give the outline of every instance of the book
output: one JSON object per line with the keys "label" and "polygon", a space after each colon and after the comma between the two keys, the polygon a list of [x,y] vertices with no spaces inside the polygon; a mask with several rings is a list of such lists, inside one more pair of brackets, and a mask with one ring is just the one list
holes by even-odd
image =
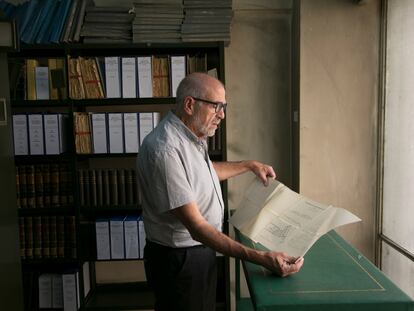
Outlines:
{"label": "book", "polygon": [[124,151],[124,139],[123,118],[123,114],[121,113],[108,113],[108,125],[109,147],[109,152],[112,153],[123,153]]}
{"label": "book", "polygon": [[111,259],[124,259],[125,257],[124,238],[123,221],[124,217],[120,216],[122,217],[112,217],[110,220],[110,231]]}
{"label": "book", "polygon": [[264,186],[257,177],[247,189],[239,207],[230,219],[230,223],[234,225],[238,230],[253,241],[261,244],[267,249],[286,253],[291,256],[299,258],[303,257],[315,242],[323,235],[336,227],[355,222],[360,221],[358,217],[346,210],[317,202],[310,199],[293,191],[278,181],[268,178],[268,186]]}
{"label": "book", "polygon": [[50,238],[49,242],[50,252],[50,257],[53,258],[57,258],[57,216],[52,215],[49,217],[50,231]]}
{"label": "book", "polygon": [[42,114],[29,114],[28,117],[29,140],[30,155],[43,155],[44,153],[44,135],[43,122],[43,118]]}
{"label": "book", "polygon": [[184,56],[170,56],[171,72],[171,85],[172,97],[176,97],[176,93],[179,83],[185,78],[186,74],[186,57]]}
{"label": "book", "polygon": [[169,60],[168,56],[152,56],[152,79],[153,93],[153,97],[166,97],[170,96],[169,79]]}
{"label": "book", "polygon": [[79,297],[79,283],[78,272],[71,272],[69,273],[65,273],[62,275],[63,301],[63,309],[66,311],[76,311],[80,308]]}
{"label": "book", "polygon": [[140,216],[138,222],[138,227],[139,245],[139,254],[140,258],[144,258],[144,250],[146,242],[146,237],[144,225],[143,218],[144,217]]}
{"label": "book", "polygon": [[14,151],[14,155],[28,155],[29,153],[28,136],[28,124],[27,115],[25,114],[14,114],[12,118],[13,118],[13,133]]}
{"label": "book", "polygon": [[68,70],[69,92],[69,97],[72,99],[84,99],[85,97],[85,92],[83,80],[80,65],[79,59],[77,58],[72,58],[68,55]]}
{"label": "book", "polygon": [[107,123],[106,114],[104,113],[92,113],[90,114],[91,122],[92,133],[93,149],[93,153],[97,154],[102,153],[108,153],[107,138]]}
{"label": "book", "polygon": [[35,194],[36,196],[35,189],[35,166],[33,165],[27,165],[26,168],[26,189],[27,207],[30,208],[35,208],[36,206],[36,201]]}
{"label": "book", "polygon": [[19,168],[19,181],[20,207],[22,208],[26,208],[27,206],[27,183],[26,170],[26,166],[24,165],[20,165]]}
{"label": "book", "polygon": [[79,202],[80,206],[84,206],[86,205],[85,201],[85,180],[84,173],[85,175],[85,170],[81,169],[78,169],[77,173],[78,179],[78,184],[79,198]]}
{"label": "book", "polygon": [[53,274],[52,277],[52,308],[63,308],[63,288],[62,275],[60,274]]}
{"label": "book", "polygon": [[54,163],[50,165],[50,189],[51,207],[59,207],[60,205],[60,171],[59,164]]}
{"label": "book", "polygon": [[44,206],[47,208],[51,206],[51,182],[50,165],[48,164],[44,164],[42,168],[43,176],[43,190],[44,202]]}
{"label": "book", "polygon": [[104,98],[104,93],[101,80],[100,81],[100,76],[96,62],[95,58],[87,58],[79,57],[78,60],[80,63],[81,72],[82,76],[82,80],[84,84],[85,96],[88,99],[95,99]]}
{"label": "book", "polygon": [[89,114],[84,112],[74,112],[73,115],[74,123],[75,141],[75,145],[76,153],[81,154],[88,154],[92,153],[92,142],[90,124]]}
{"label": "book", "polygon": [[136,113],[124,113],[123,116],[124,131],[125,141],[125,153],[138,153],[139,151],[139,133],[138,114]]}
{"label": "book", "polygon": [[140,130],[139,128],[140,141],[140,145],[142,145],[143,141],[148,134],[153,130],[153,116],[151,112],[141,112],[143,113],[139,113],[139,124]]}
{"label": "book", "polygon": [[59,114],[44,114],[43,117],[45,136],[45,154],[60,154],[60,149],[61,144],[60,139],[61,137],[59,129]]}
{"label": "book", "polygon": [[101,218],[97,218],[95,222],[96,237],[97,257],[98,260],[108,260],[111,258],[110,249],[110,240],[109,227],[109,223],[108,219]]}
{"label": "book", "polygon": [[122,63],[122,97],[125,98],[136,98],[137,96],[136,85],[137,87],[136,76],[136,58],[132,57],[122,57],[121,61]]}
{"label": "book", "polygon": [[40,165],[35,165],[35,192],[36,208],[43,208],[44,206],[44,190],[43,177],[42,166]]}
{"label": "book", "polygon": [[138,58],[137,56],[138,75],[139,97],[142,98],[149,98],[153,97],[152,78],[152,58],[149,56],[139,56]]}
{"label": "book", "polygon": [[32,222],[33,230],[33,258],[42,258],[42,221],[41,216],[33,216],[33,224]]}
{"label": "book", "polygon": [[60,215],[56,217],[56,221],[57,241],[57,257],[60,258],[64,258],[65,256],[65,216]]}
{"label": "book", "polygon": [[35,68],[35,78],[36,98],[38,100],[47,100],[50,98],[49,93],[49,67],[39,66]]}
{"label": "book", "polygon": [[38,279],[39,299],[39,308],[52,308],[53,289],[52,288],[52,275],[50,274],[41,274]]}
{"label": "book", "polygon": [[105,81],[106,89],[106,94],[107,98],[121,98],[121,92],[120,61],[120,57],[105,57],[105,75],[106,83]]}
{"label": "book", "polygon": [[110,205],[114,206],[118,206],[119,202],[118,191],[118,182],[117,171],[116,169],[112,169],[108,171],[109,186],[110,194]]}
{"label": "book", "polygon": [[48,216],[42,216],[42,258],[49,258],[50,256],[50,217]]}
{"label": "book", "polygon": [[26,258],[26,246],[25,227],[25,221],[24,217],[19,217],[18,221],[19,223],[19,252],[21,260]]}
{"label": "book", "polygon": [[130,215],[131,216],[127,216],[124,220],[124,230],[125,252],[125,258],[128,259],[134,259],[139,258],[139,253],[138,230],[138,216],[134,216]]}
{"label": "book", "polygon": [[118,182],[117,180],[118,185],[118,189],[119,205],[124,206],[126,205],[126,187],[125,174],[125,170],[123,169],[118,169],[117,176]]}
{"label": "book", "polygon": [[28,259],[32,259],[33,257],[33,220],[32,216],[26,216],[28,217],[24,217],[24,228],[25,234],[24,232],[25,238],[25,258]]}
{"label": "book", "polygon": [[90,169],[89,172],[89,179],[90,197],[90,206],[92,207],[96,207],[97,205],[97,201],[96,176],[96,172],[94,169]]}
{"label": "book", "polygon": [[126,171],[125,169],[125,181],[126,187],[125,185],[126,199],[126,204],[129,205],[135,204],[134,203],[134,191],[133,178],[131,170],[127,169]]}

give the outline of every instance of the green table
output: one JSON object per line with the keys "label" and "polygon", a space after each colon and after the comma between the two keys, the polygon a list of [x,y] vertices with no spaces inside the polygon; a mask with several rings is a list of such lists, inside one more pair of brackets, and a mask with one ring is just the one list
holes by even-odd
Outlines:
{"label": "green table", "polygon": [[[383,273],[335,232],[331,231],[318,240],[305,256],[304,265],[299,273],[286,278],[282,278],[272,275],[269,271],[258,265],[243,261],[244,270],[254,310],[274,310],[283,311],[292,310],[321,311],[326,310],[335,311],[350,310],[355,311],[382,310],[387,311],[414,310],[414,301],[389,280]],[[243,244],[252,248],[263,249],[260,245],[256,244],[236,231],[236,239]]]}

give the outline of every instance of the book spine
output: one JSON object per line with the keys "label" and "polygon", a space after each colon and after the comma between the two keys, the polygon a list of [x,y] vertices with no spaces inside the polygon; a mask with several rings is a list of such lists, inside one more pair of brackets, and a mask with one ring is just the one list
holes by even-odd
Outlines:
{"label": "book spine", "polygon": [[50,236],[49,240],[50,256],[52,258],[57,258],[57,216],[50,216],[49,219],[49,224]]}
{"label": "book spine", "polygon": [[60,206],[67,206],[68,202],[67,194],[68,174],[68,167],[65,165],[59,165],[59,201]]}
{"label": "book spine", "polygon": [[85,186],[84,171],[83,169],[79,169],[77,174],[78,178],[79,200],[80,206],[85,206],[85,190],[84,192]]}
{"label": "book spine", "polygon": [[19,177],[20,166],[16,166],[15,170],[16,178],[16,206],[18,209],[21,208],[21,203],[20,196],[21,198],[20,189],[20,175]]}
{"label": "book spine", "polygon": [[97,205],[97,192],[96,177],[96,173],[94,169],[93,169],[89,171],[90,193],[91,199],[91,206],[96,207]]}
{"label": "book spine", "polygon": [[60,194],[59,169],[59,165],[57,164],[51,164],[51,183],[50,181],[51,189],[51,203],[52,207],[59,207],[60,205]]}
{"label": "book spine", "polygon": [[125,170],[121,169],[117,171],[118,186],[119,204],[123,206],[127,205],[126,204],[126,191],[125,174]]}
{"label": "book spine", "polygon": [[66,250],[67,248],[67,252],[66,254],[68,258],[73,258],[73,259],[77,257],[76,233],[76,227],[75,216],[67,216],[66,219],[66,238],[65,245],[67,245]]}
{"label": "book spine", "polygon": [[103,184],[104,192],[104,204],[105,206],[109,206],[111,203],[110,187],[109,174],[109,170],[103,170],[102,173]]}
{"label": "book spine", "polygon": [[35,193],[35,170],[34,165],[27,165],[26,168],[26,172],[27,192],[27,207],[30,208],[35,208],[36,206]]}
{"label": "book spine", "polygon": [[33,257],[36,258],[42,258],[42,221],[41,216],[33,216]]}
{"label": "book spine", "polygon": [[35,189],[36,207],[39,208],[43,208],[44,206],[44,185],[42,167],[41,165],[36,165],[35,168]]}
{"label": "book spine", "polygon": [[127,205],[131,205],[134,203],[133,198],[134,197],[133,190],[133,180],[132,171],[128,169],[126,170],[125,171],[126,192],[126,203]]}
{"label": "book spine", "polygon": [[25,247],[26,253],[26,259],[32,259],[33,257],[33,218],[30,216],[26,217],[24,217],[25,233],[25,241],[26,249]]}
{"label": "book spine", "polygon": [[103,206],[103,193],[102,174],[102,169],[97,169],[96,172],[96,190],[97,202],[97,206]]}
{"label": "book spine", "polygon": [[45,258],[49,258],[50,256],[50,217],[48,216],[43,216],[42,219],[42,257]]}
{"label": "book spine", "polygon": [[117,174],[117,170],[109,170],[110,193],[111,191],[111,205],[116,206],[118,206],[119,203],[118,198],[118,185]]}
{"label": "book spine", "polygon": [[20,204],[21,208],[26,208],[27,206],[27,179],[26,174],[27,168],[25,165],[21,165],[19,168],[19,178],[20,198]]}
{"label": "book spine", "polygon": [[57,216],[57,256],[58,258],[62,258],[65,257],[65,217],[63,216]]}
{"label": "book spine", "polygon": [[43,175],[43,188],[44,202],[44,206],[46,207],[50,207],[51,205],[51,184],[50,169],[50,165],[46,164],[44,164],[42,169]]}
{"label": "book spine", "polygon": [[26,246],[25,227],[25,218],[23,217],[19,217],[19,239],[20,255],[21,259],[25,259],[26,257]]}

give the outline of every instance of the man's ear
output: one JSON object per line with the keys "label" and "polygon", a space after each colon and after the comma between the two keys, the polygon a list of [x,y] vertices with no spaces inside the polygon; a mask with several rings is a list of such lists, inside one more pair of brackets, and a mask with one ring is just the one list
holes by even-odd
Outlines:
{"label": "man's ear", "polygon": [[183,105],[185,113],[188,115],[193,115],[194,113],[194,99],[192,97],[188,96],[184,98],[184,105]]}

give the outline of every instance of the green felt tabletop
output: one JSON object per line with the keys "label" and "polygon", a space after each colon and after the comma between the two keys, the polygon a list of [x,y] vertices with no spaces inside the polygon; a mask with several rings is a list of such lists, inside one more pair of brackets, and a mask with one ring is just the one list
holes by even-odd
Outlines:
{"label": "green felt tabletop", "polygon": [[[319,239],[305,256],[304,265],[299,273],[285,278],[277,277],[262,267],[248,262],[243,262],[244,269],[251,297],[256,310],[276,310],[280,311],[291,310],[321,311],[326,310],[340,311],[344,310],[363,311],[374,310],[378,311],[387,310],[395,311],[404,310],[414,310],[414,301],[389,280],[385,275],[334,231],[333,230]],[[236,231],[236,238],[245,245],[257,249],[264,249],[260,245],[253,242]]]}

